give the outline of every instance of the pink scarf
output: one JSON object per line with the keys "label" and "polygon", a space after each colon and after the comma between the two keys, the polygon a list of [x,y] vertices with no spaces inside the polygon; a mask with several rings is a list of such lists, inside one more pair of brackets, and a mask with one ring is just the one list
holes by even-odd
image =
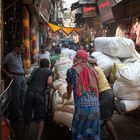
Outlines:
{"label": "pink scarf", "polygon": [[87,59],[88,55],[87,55],[86,51],[82,50],[81,50],[77,51],[77,52],[74,62],[74,66],[73,64],[72,69],[74,69],[75,70],[77,74],[76,83],[76,92],[77,96],[81,96],[83,92],[88,92],[92,91],[93,92],[97,95],[98,95],[98,81],[96,72],[93,67],[90,66],[90,64],[88,64]]}

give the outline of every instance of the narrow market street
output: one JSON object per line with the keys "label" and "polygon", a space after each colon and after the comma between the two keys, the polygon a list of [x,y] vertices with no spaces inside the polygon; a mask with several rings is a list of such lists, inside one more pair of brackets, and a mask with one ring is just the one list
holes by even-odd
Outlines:
{"label": "narrow market street", "polygon": [[0,140],[140,140],[140,0],[0,0]]}

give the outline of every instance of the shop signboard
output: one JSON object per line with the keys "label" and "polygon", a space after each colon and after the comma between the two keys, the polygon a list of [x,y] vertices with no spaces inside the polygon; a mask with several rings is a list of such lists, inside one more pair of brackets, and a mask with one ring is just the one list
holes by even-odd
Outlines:
{"label": "shop signboard", "polygon": [[79,0],[79,4],[91,4],[96,3],[96,0]]}
{"label": "shop signboard", "polygon": [[113,14],[111,7],[111,3],[110,0],[98,0],[98,7],[103,24],[104,23],[114,19]]}
{"label": "shop signboard", "polygon": [[97,10],[96,6],[83,6],[83,17],[95,17],[97,14]]}

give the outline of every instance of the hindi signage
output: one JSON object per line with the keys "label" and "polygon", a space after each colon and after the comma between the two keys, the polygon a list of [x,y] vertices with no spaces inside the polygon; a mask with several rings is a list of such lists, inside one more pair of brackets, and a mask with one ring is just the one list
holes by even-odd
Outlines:
{"label": "hindi signage", "polygon": [[93,17],[97,15],[97,10],[96,6],[83,6],[83,17]]}

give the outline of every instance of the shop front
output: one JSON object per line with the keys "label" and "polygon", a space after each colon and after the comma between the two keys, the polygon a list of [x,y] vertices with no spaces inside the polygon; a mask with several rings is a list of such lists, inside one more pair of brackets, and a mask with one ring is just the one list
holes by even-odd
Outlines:
{"label": "shop front", "polygon": [[121,1],[112,6],[112,9],[115,21],[117,24],[116,36],[121,36],[126,37],[131,39],[135,42],[136,48],[137,51],[140,52],[140,13],[140,9],[139,4],[140,6],[140,1],[138,0],[121,0]]}

